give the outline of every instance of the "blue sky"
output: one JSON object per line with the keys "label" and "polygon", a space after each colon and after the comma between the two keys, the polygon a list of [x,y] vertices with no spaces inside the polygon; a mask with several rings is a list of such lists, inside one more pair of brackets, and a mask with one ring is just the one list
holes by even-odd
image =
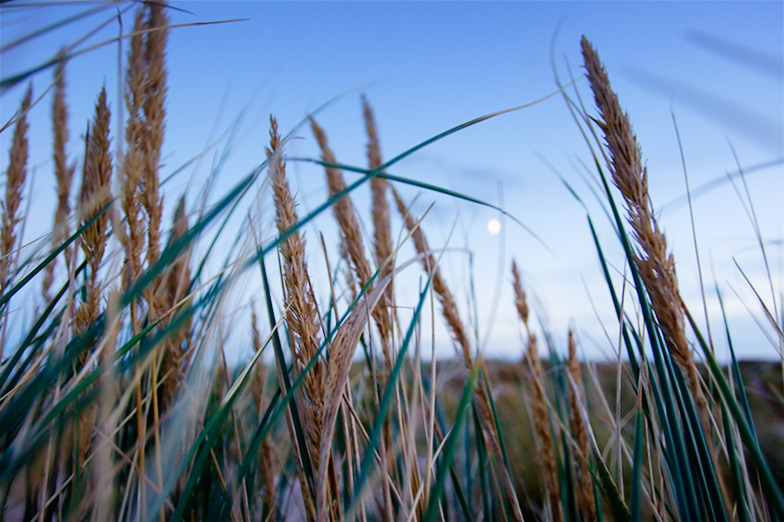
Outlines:
{"label": "blue sky", "polygon": [[[218,179],[217,196],[262,161],[269,113],[275,114],[285,131],[333,96],[349,93],[318,115],[339,161],[364,167],[365,140],[358,94],[364,91],[375,109],[384,156],[391,157],[448,128],[481,115],[542,98],[555,90],[551,48],[561,77],[582,77],[579,39],[584,33],[598,50],[637,133],[648,169],[651,194],[675,256],[684,299],[699,313],[701,304],[688,207],[677,202],[685,193],[684,174],[672,116],[676,118],[692,188],[737,171],[733,149],[744,169],[762,164],[770,166],[748,171],[747,182],[766,246],[777,300],[782,292],[784,220],[784,77],[782,62],[784,11],[782,2],[208,2],[173,2],[172,24],[247,18],[240,23],[178,28],[170,34],[168,118],[163,173],[170,173],[222,134],[239,114],[243,120]],[[436,202],[424,225],[433,246],[444,246],[454,226],[443,263],[465,317],[469,314],[467,249],[473,252],[479,328],[489,354],[516,357],[521,349],[511,302],[509,266],[513,256],[523,270],[526,284],[560,344],[569,323],[577,327],[585,353],[599,358],[612,352],[617,335],[583,210],[541,158],[551,163],[585,200],[610,258],[623,270],[615,239],[591,193],[581,162],[590,162],[589,152],[561,97],[553,97],[538,105],[484,122],[436,143],[395,165],[390,172],[439,185],[504,206],[545,240],[552,253],[507,221],[500,236],[487,235],[486,224],[495,212],[407,186],[400,189],[420,213]],[[735,263],[741,267],[769,305],[773,302],[752,225],[732,184],[725,181],[693,202],[703,272],[708,286],[720,285],[743,356],[777,357],[777,352],[754,321],[763,317]],[[117,115],[117,44],[112,44],[73,59],[66,70],[71,120],[71,157],[80,157],[80,139],[100,88],[105,84]],[[31,241],[50,228],[54,202],[49,115],[52,100],[47,95],[31,113],[31,141],[34,177],[33,216],[24,237]],[[2,53],[2,78],[40,64],[63,46],[116,15],[114,7]],[[83,5],[18,11],[2,8],[2,46],[24,34],[88,8]],[[323,174],[312,165],[289,163],[303,213],[325,200]],[[194,202],[214,160],[212,151],[202,162],[173,178],[165,187],[169,207],[183,191]],[[295,158],[319,155],[309,129],[303,128],[287,150]],[[325,216],[306,232],[311,247],[317,246],[319,229],[333,248],[336,242],[331,217]],[[17,109],[23,86],[3,92],[0,113],[4,124]],[[418,271],[410,269],[397,288],[402,302],[415,295]],[[80,47],[112,38],[120,31],[115,19]],[[51,70],[34,76],[34,94],[41,95],[51,82]],[[369,226],[368,193],[360,190],[354,199]],[[0,133],[1,167],[5,171],[11,133]],[[715,296],[707,296],[714,331],[719,332]],[[313,247],[309,259],[318,271],[324,257]],[[576,83],[586,103],[592,102],[586,81]],[[125,31],[133,24],[130,10],[123,18]]]}

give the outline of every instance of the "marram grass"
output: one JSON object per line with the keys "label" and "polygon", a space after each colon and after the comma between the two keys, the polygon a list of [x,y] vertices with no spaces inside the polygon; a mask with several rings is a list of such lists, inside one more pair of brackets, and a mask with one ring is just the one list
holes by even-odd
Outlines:
{"label": "marram grass", "polygon": [[[7,133],[12,133],[0,234],[0,520],[363,520],[784,520],[781,480],[754,425],[754,409],[771,406],[750,401],[739,362],[722,369],[679,294],[673,258],[649,197],[641,149],[597,52],[586,39],[581,42],[587,76],[597,107],[589,110],[569,94],[575,83],[557,87],[589,142],[609,213],[624,251],[643,322],[638,330],[622,305],[589,215],[588,222],[616,315],[625,358],[598,365],[579,362],[580,342],[573,329],[562,333],[537,330],[517,261],[512,264],[513,303],[526,335],[516,363],[486,360],[460,306],[440,265],[444,251],[426,240],[427,216],[418,218],[396,188],[404,183],[492,207],[467,195],[390,173],[402,158],[461,129],[523,106],[480,117],[439,134],[383,162],[379,129],[367,98],[361,98],[367,141],[368,167],[340,164],[329,145],[327,131],[316,123],[317,110],[306,118],[318,144],[329,190],[315,210],[304,213],[286,175],[287,140],[271,116],[269,142],[258,167],[208,207],[180,197],[167,230],[161,184],[170,173],[160,167],[166,123],[167,69],[168,5],[152,1],[137,8],[125,60],[122,135],[112,136],[106,91],[99,92],[80,160],[68,157],[67,52],[58,53],[52,73],[53,173],[59,195],[49,243],[32,254],[23,246],[21,206],[29,164],[27,113],[35,109],[30,88]],[[456,360],[423,362],[422,311],[435,303],[456,350]],[[219,271],[210,274],[214,247],[247,196],[256,193],[275,213],[250,213]],[[248,311],[245,347],[224,346],[236,326],[227,299],[251,270],[263,282],[252,301],[240,306]],[[419,271],[422,281],[415,304],[396,301],[395,278],[403,272]],[[303,227],[329,209],[338,223],[338,237],[315,237]],[[332,279],[325,285],[313,281],[311,263],[318,262],[321,247]],[[352,192],[368,182],[373,206],[366,210],[353,203]],[[10,332],[30,298],[34,317],[20,334]],[[246,364],[229,365],[224,352],[241,348],[251,355]],[[405,230],[400,240],[393,239],[391,199]],[[400,248],[410,240],[415,255],[404,260]],[[362,226],[363,209],[372,216],[372,228]],[[339,257],[328,257],[329,243],[339,245]],[[79,192],[73,195],[73,175],[78,172]],[[343,171],[361,174],[348,184]],[[553,338],[567,339],[562,351]],[[698,366],[692,350],[707,364]]]}

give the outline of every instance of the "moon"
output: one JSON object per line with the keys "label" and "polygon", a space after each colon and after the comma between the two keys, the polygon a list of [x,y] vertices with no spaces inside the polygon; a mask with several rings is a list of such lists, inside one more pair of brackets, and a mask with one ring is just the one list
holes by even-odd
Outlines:
{"label": "moon", "polygon": [[487,229],[488,233],[495,236],[499,234],[501,230],[501,224],[498,219],[492,218],[487,223]]}

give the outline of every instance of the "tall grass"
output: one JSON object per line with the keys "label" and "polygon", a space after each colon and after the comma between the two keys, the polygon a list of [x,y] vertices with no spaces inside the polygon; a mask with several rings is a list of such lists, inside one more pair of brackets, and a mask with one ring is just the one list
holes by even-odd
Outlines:
{"label": "tall grass", "polygon": [[[266,153],[256,168],[207,208],[179,198],[168,231],[163,224],[161,153],[166,124],[167,67],[168,6],[153,1],[137,7],[125,69],[123,135],[111,137],[107,92],[100,91],[84,144],[78,198],[70,197],[74,168],[63,152],[69,138],[65,52],[55,61],[53,101],[54,169],[59,197],[50,242],[31,253],[22,240],[20,207],[28,167],[27,118],[33,95],[29,88],[13,124],[2,216],[0,271],[0,519],[15,520],[427,520],[783,520],[784,495],[757,435],[738,361],[723,369],[680,296],[673,257],[650,200],[641,148],[595,49],[582,39],[584,63],[597,110],[584,107],[573,83],[557,87],[586,137],[643,318],[642,327],[635,326],[621,300],[589,215],[587,223],[607,285],[626,358],[599,366],[579,362],[576,333],[540,331],[531,324],[529,301],[517,263],[512,264],[513,303],[525,333],[517,364],[486,360],[471,332],[440,264],[444,251],[426,240],[427,216],[417,217],[395,186],[406,183],[492,207],[470,196],[392,175],[388,170],[402,158],[439,139],[507,111],[487,115],[456,126],[384,162],[374,115],[367,98],[361,100],[367,137],[368,167],[340,165],[314,112],[307,119],[321,151],[328,191],[319,207],[304,214],[287,177],[287,140],[272,116]],[[456,361],[423,360],[423,309],[436,303],[456,349]],[[228,233],[226,225],[252,194],[274,209],[274,226],[263,212],[250,212],[219,272],[211,273],[217,238]],[[312,268],[318,243],[303,227],[328,209],[334,214],[340,236],[320,239],[330,281],[317,285]],[[263,285],[249,304],[248,321],[234,320],[226,302],[247,272],[257,272]],[[404,303],[393,291],[398,274],[419,270],[422,279],[415,303]],[[372,237],[366,232],[351,193],[366,182],[372,192]],[[225,355],[229,329],[244,331],[248,362],[230,365]],[[399,243],[392,238],[390,196],[406,230]],[[341,258],[329,259],[326,243],[337,242]],[[410,240],[415,256],[404,260],[399,248]],[[42,289],[34,307],[26,304],[33,287]],[[25,322],[19,314],[32,307],[35,319]],[[24,324],[20,334],[11,334],[10,324]],[[343,171],[361,174],[349,184]],[[564,353],[553,339],[566,338]]]}

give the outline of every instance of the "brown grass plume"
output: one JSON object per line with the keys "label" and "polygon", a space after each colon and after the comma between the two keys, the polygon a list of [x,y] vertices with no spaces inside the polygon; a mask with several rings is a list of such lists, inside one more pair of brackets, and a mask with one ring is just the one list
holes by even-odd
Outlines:
{"label": "brown grass plume", "polygon": [[563,520],[561,505],[560,485],[556,469],[555,450],[550,425],[541,363],[539,358],[537,337],[530,333],[527,348],[525,352],[525,361],[528,366],[530,373],[528,384],[531,395],[531,405],[533,421],[539,444],[539,457],[538,462],[543,477],[547,499],[550,507],[552,520],[557,521]]}
{"label": "brown grass plume", "polygon": [[108,236],[109,212],[103,210],[112,202],[111,183],[112,163],[109,134],[110,114],[106,99],[106,92],[104,87],[98,97],[93,124],[88,133],[82,176],[82,184],[79,197],[79,205],[80,221],[83,226],[97,215],[103,212],[84,232],[80,239],[80,245],[90,270],[85,300],[77,311],[76,320],[77,331],[82,332],[97,318],[100,312],[101,286],[98,272],[105,253]]}
{"label": "brown grass plume", "polygon": [[579,510],[585,520],[594,520],[596,516],[591,474],[588,468],[588,437],[581,412],[584,404],[581,389],[581,374],[580,363],[577,357],[577,349],[573,330],[569,328],[568,337],[568,364],[567,368],[570,380],[570,387],[569,400],[571,412],[570,421],[571,432],[579,450],[580,455],[577,460],[577,473],[576,490]]}
{"label": "brown grass plume", "polygon": [[[141,217],[142,197],[143,187],[142,182],[144,166],[144,121],[142,115],[142,105],[144,100],[145,68],[143,34],[136,34],[131,38],[126,79],[125,103],[128,113],[125,130],[126,149],[122,161],[122,166],[119,170],[120,184],[120,203],[126,218],[127,231],[121,236],[126,257],[123,284],[126,289],[141,271],[141,260],[144,243],[145,227]],[[134,33],[138,33],[144,29],[144,8],[137,11],[134,26]],[[135,304],[132,304],[132,323],[136,323]]]}
{"label": "brown grass plume", "polygon": [[612,179],[622,195],[626,204],[628,219],[639,248],[634,254],[634,261],[649,295],[652,307],[664,334],[666,344],[676,363],[684,373],[700,413],[706,434],[710,433],[707,405],[685,333],[684,313],[681,307],[674,258],[667,251],[666,239],[655,218],[647,184],[647,169],[642,165],[640,148],[628,117],[622,110],[617,96],[611,87],[609,78],[596,52],[584,36],[581,42],[587,76],[602,120],[597,122],[604,133],[607,147],[610,153]]}
{"label": "brown grass plume", "polygon": [[167,91],[166,79],[167,75],[165,63],[165,49],[168,37],[166,5],[158,2],[151,2],[146,5],[150,11],[146,26],[148,30],[144,54],[146,74],[145,89],[142,106],[145,120],[145,127],[143,135],[144,167],[143,174],[144,192],[144,207],[148,215],[148,246],[147,259],[150,264],[157,260],[160,252],[160,235],[162,203],[159,193],[158,171],[165,128],[165,99]]}
{"label": "brown grass plume", "polygon": [[[5,198],[2,204],[2,228],[0,232],[0,293],[4,292],[7,284],[7,280],[11,265],[11,260],[17,238],[16,233],[16,228],[22,218],[18,213],[22,198],[22,193],[27,173],[28,149],[27,130],[28,132],[27,115],[32,99],[32,86],[30,84],[23,99],[17,119],[12,142],[6,180]],[[0,348],[0,359],[2,355],[2,348]]]}
{"label": "brown grass plume", "polygon": [[[389,203],[387,197],[388,181],[384,178],[375,176],[370,180],[372,197],[372,216],[374,228],[374,247],[377,266],[381,267],[392,254],[393,250],[393,244],[391,232]],[[382,164],[382,159],[377,128],[372,108],[364,96],[362,98],[363,114],[368,141],[367,148],[368,166],[371,170],[379,168]],[[392,287],[391,283],[386,292],[382,302],[391,303],[392,299]],[[389,263],[381,269],[381,278],[392,272],[393,264]]]}
{"label": "brown grass plume", "polygon": [[[332,210],[341,231],[341,251],[347,255],[347,261],[353,268],[361,287],[367,285],[373,275],[373,271],[366,255],[363,240],[361,229],[353,203],[347,193],[333,205]],[[391,368],[391,360],[390,341],[391,325],[388,311],[376,306],[372,311],[372,315],[379,329],[382,349],[386,369]],[[328,188],[330,196],[334,196],[347,188],[341,169],[329,166],[325,166]],[[329,146],[326,134],[320,126],[311,118],[311,127],[318,143],[322,154],[322,160],[328,163],[335,163],[335,157]]]}
{"label": "brown grass plume", "polygon": [[[317,356],[320,343],[318,310],[310,288],[305,252],[305,242],[299,231],[293,231],[280,245],[284,276],[286,319],[293,337],[292,354],[297,370],[301,371],[310,360]],[[271,116],[270,144],[267,150],[276,214],[276,224],[280,234],[285,234],[298,223],[295,203],[288,184],[282,152],[282,146],[276,119]],[[317,360],[304,379],[304,404],[306,433],[310,457],[315,467],[318,462],[324,404],[323,399],[325,380],[325,369],[321,360]],[[300,475],[300,481],[309,519],[315,518],[315,509],[304,480]]]}

